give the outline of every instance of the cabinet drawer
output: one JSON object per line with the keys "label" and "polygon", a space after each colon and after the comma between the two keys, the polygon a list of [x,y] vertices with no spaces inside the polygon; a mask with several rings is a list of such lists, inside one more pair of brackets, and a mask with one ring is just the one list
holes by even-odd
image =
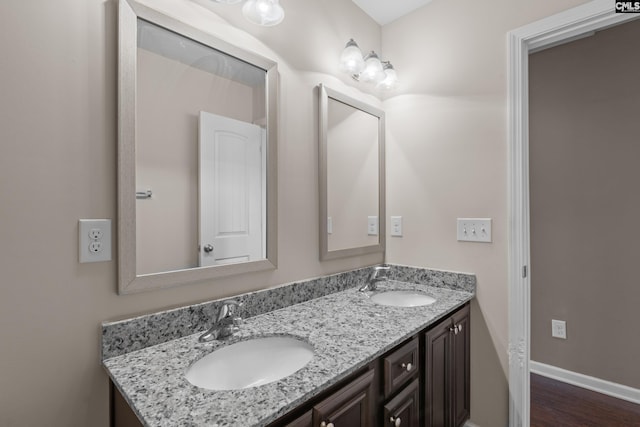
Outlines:
{"label": "cabinet drawer", "polygon": [[414,338],[403,346],[386,356],[383,361],[384,369],[384,393],[386,399],[393,393],[400,389],[407,381],[415,376],[419,371],[419,350],[418,339]]}
{"label": "cabinet drawer", "polygon": [[419,380],[416,379],[408,385],[396,396],[383,406],[383,427],[393,427],[397,426],[410,427],[418,427],[420,424],[420,405]]}
{"label": "cabinet drawer", "polygon": [[313,426],[342,426],[373,427],[374,423],[375,395],[374,381],[375,371],[369,370],[348,384],[336,391],[320,402],[313,406]]}

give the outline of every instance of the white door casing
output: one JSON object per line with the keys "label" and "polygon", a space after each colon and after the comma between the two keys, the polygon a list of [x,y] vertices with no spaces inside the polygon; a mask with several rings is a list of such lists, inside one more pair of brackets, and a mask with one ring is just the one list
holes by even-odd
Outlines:
{"label": "white door casing", "polygon": [[205,112],[200,112],[199,131],[199,178],[200,182],[199,239],[200,250],[199,254],[200,266],[208,266],[250,261],[266,258],[266,247],[264,237],[264,191],[265,187],[263,149],[266,138],[264,130],[259,126]]}
{"label": "white door casing", "polygon": [[595,0],[585,4],[521,27],[508,33],[509,62],[508,66],[509,84],[508,104],[509,124],[508,134],[509,156],[509,273],[509,384],[510,406],[509,426],[514,427],[529,427],[530,402],[529,375],[530,347],[530,272],[526,271],[530,264],[529,175],[528,125],[529,121],[528,100],[528,56],[531,52],[548,48],[580,38],[594,31],[604,29],[637,18],[636,14],[615,13],[615,1],[605,0]]}

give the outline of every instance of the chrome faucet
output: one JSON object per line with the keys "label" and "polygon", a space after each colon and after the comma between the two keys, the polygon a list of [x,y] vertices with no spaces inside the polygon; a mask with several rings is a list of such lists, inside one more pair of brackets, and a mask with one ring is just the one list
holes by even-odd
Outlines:
{"label": "chrome faucet", "polygon": [[363,286],[358,289],[362,292],[369,291],[375,291],[377,288],[377,282],[385,282],[389,280],[387,274],[390,269],[390,266],[376,266],[373,270],[367,281]]}
{"label": "chrome faucet", "polygon": [[198,338],[198,342],[207,342],[213,340],[223,339],[231,336],[239,330],[239,326],[242,322],[242,318],[238,316],[233,316],[233,312],[243,304],[235,300],[228,300],[221,305],[216,316],[216,320],[209,330],[208,330]]}

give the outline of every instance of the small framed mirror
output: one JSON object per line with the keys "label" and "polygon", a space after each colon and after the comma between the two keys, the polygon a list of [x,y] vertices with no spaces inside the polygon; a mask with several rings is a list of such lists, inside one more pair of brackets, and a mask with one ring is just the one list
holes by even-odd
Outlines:
{"label": "small framed mirror", "polygon": [[275,268],[277,264],[277,67],[275,62],[244,50],[131,0],[119,0],[119,37],[118,236],[119,293],[128,293],[172,286],[229,275]]}
{"label": "small framed mirror", "polygon": [[320,84],[318,88],[319,92],[319,174],[320,214],[320,260],[327,260],[378,252],[384,252],[385,246],[385,111],[350,97]]}

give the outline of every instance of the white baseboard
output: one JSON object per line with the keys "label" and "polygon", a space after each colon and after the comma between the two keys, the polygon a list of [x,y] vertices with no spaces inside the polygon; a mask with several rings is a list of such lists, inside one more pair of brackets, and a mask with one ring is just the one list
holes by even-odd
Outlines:
{"label": "white baseboard", "polygon": [[637,404],[640,404],[640,390],[627,386],[600,379],[538,362],[530,361],[530,371],[534,373],[573,385]]}

